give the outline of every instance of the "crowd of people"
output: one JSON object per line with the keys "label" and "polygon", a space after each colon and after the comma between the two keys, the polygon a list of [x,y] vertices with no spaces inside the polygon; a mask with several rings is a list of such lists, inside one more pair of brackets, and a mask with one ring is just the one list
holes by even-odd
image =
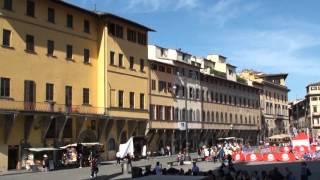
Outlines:
{"label": "crowd of people", "polygon": [[190,176],[202,176],[207,178],[205,179],[220,180],[300,180],[298,179],[304,180],[308,180],[312,174],[309,168],[305,162],[301,163],[300,173],[299,177],[294,175],[292,171],[287,167],[283,169],[285,173],[282,173],[278,167],[274,167],[272,170],[268,171],[264,170],[258,171],[250,171],[237,169],[236,170],[232,163],[226,166],[223,162],[221,167],[215,171],[211,170],[205,172],[200,170],[196,162],[193,162],[192,168],[185,172],[183,168],[177,169],[172,167],[166,168],[161,168],[160,162],[157,162],[155,167],[151,172],[151,169],[146,169],[144,176],[157,175],[167,175]]}

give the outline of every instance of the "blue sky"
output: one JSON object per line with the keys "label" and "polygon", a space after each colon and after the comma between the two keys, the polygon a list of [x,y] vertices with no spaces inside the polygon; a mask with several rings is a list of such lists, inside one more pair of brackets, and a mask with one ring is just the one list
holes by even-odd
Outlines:
{"label": "blue sky", "polygon": [[96,3],[96,10],[110,12],[138,22],[155,29],[158,32],[150,33],[149,43],[172,48],[180,48],[192,54],[200,56],[205,56],[210,53],[216,53],[221,54],[227,57],[229,62],[237,66],[238,70],[245,69],[253,69],[269,73],[285,72],[289,73],[287,84],[291,90],[289,94],[289,99],[301,98],[305,96],[305,89],[306,85],[312,82],[320,81],[320,63],[319,59],[320,55],[320,25],[319,21],[320,13],[318,9],[320,6],[320,1],[314,0],[310,0],[307,2],[295,0],[70,0],[68,1],[81,6],[93,10]]}

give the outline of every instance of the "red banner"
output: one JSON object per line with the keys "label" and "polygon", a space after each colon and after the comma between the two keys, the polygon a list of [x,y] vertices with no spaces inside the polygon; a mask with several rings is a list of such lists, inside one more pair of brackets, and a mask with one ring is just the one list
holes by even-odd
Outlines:
{"label": "red banner", "polygon": [[256,154],[258,153],[254,154],[247,154],[246,157],[246,161],[250,161],[253,162],[258,161],[262,161],[263,159],[263,158],[261,154]]}
{"label": "red banner", "polygon": [[277,160],[274,154],[270,153],[268,154],[263,154],[263,160],[266,161],[272,162]]}
{"label": "red banner", "polygon": [[244,155],[242,154],[244,153],[234,153],[233,156],[233,160],[237,162],[242,161],[246,160],[245,159]]}

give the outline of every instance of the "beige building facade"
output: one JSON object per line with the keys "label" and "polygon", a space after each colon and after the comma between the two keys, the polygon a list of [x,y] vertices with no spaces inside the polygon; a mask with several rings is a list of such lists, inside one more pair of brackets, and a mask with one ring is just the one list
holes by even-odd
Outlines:
{"label": "beige building facade", "polygon": [[[218,138],[232,136],[241,137],[247,142],[254,144],[259,140],[258,136],[260,128],[260,117],[261,117],[259,105],[260,100],[259,89],[248,85],[243,81],[239,83],[236,79],[236,75],[235,66],[226,63],[226,58],[218,55],[217,58],[224,58],[219,67],[215,67],[217,62],[209,56],[205,58],[196,57],[180,50],[165,48],[154,45],[149,45],[150,81],[151,86],[150,109],[150,118],[147,136],[150,150],[155,153],[168,145],[172,147],[172,152],[178,152],[186,147],[186,141],[190,150],[195,150],[202,145],[212,145],[216,143]],[[167,103],[174,105],[167,107]]]}
{"label": "beige building facade", "polygon": [[267,74],[250,70],[245,70],[240,73],[241,77],[248,80],[252,85],[261,89],[260,94],[260,101],[262,112],[262,131],[263,139],[273,135],[278,134],[288,134],[290,125],[289,119],[288,100],[288,94],[289,90],[286,85],[285,82],[288,74]]}

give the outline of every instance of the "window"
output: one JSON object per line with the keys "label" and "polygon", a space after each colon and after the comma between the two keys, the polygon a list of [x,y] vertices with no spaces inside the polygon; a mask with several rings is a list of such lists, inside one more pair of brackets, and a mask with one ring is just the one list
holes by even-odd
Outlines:
{"label": "window", "polygon": [[89,62],[90,64],[90,50],[88,49],[84,49],[84,63],[88,64]]}
{"label": "window", "polygon": [[67,22],[66,23],[68,24],[66,24],[68,28],[73,28],[73,16],[69,14],[67,14]]}
{"label": "window", "polygon": [[115,34],[115,24],[113,23],[109,23],[108,26],[108,32],[109,34],[114,36]]}
{"label": "window", "polygon": [[130,108],[133,109],[134,109],[134,92],[130,92],[129,95],[129,99],[130,103],[129,101],[130,105]]}
{"label": "window", "polygon": [[83,88],[83,104],[87,105],[90,104],[89,98],[90,100],[89,96],[90,98],[89,94],[90,90],[89,92],[89,88]]}
{"label": "window", "polygon": [[165,72],[165,67],[163,66],[159,66],[159,71],[161,72]]}
{"label": "window", "polygon": [[8,78],[0,78],[0,97],[10,97],[10,79]]}
{"label": "window", "polygon": [[144,72],[144,60],[142,59],[140,59],[140,71],[143,72]]}
{"label": "window", "polygon": [[193,98],[193,88],[190,87],[189,90],[189,98]]}
{"label": "window", "polygon": [[152,90],[156,90],[156,80],[152,80],[151,83],[151,88]]}
{"label": "window", "polygon": [[54,89],[54,85],[50,83],[46,83],[46,101],[53,101]]}
{"label": "window", "polygon": [[129,67],[132,71],[134,67],[134,57],[130,56],[129,61],[130,64]]}
{"label": "window", "polygon": [[313,106],[313,112],[316,113],[317,111],[317,106]]}
{"label": "window", "polygon": [[146,45],[147,43],[147,35],[144,33],[142,33],[138,32],[138,43],[142,45]]}
{"label": "window", "polygon": [[152,63],[151,66],[152,71],[153,70],[157,70],[157,64]]}
{"label": "window", "polygon": [[151,120],[155,120],[156,119],[155,116],[155,105],[150,105],[150,118]]}
{"label": "window", "polygon": [[196,89],[196,99],[199,99],[200,98],[199,93],[199,89]]}
{"label": "window", "polygon": [[171,93],[172,93],[172,85],[169,81],[168,83],[168,92]]}
{"label": "window", "polygon": [[128,29],[127,32],[127,40],[132,42],[136,42],[136,32],[132,30]]}
{"label": "window", "polygon": [[159,92],[163,92],[161,91],[165,92],[166,90],[166,82],[163,81],[159,81],[159,87],[158,85],[159,89]]}
{"label": "window", "polygon": [[67,59],[71,60],[73,57],[73,46],[71,45],[67,45],[66,48],[66,59]]}
{"label": "window", "polygon": [[115,28],[115,33],[116,37],[121,38],[123,38],[123,27],[119,25],[116,25]]}
{"label": "window", "polygon": [[12,10],[12,0],[4,0],[4,4],[3,8],[7,10]]}
{"label": "window", "polygon": [[90,33],[90,24],[89,20],[84,20],[84,32],[86,33]]}
{"label": "window", "polygon": [[120,90],[118,93],[118,106],[119,108],[123,108],[123,91]]}
{"label": "window", "polygon": [[71,106],[72,104],[72,87],[70,86],[66,86],[65,89],[65,94],[66,92],[65,97],[65,105],[67,106]]}
{"label": "window", "polygon": [[49,56],[53,56],[54,52],[54,41],[50,40],[48,40],[47,43],[47,55]]}
{"label": "window", "polygon": [[140,109],[144,109],[144,95],[142,92],[140,95]]}
{"label": "window", "polygon": [[10,44],[11,36],[11,31],[9,30],[4,29],[3,32],[3,40],[2,45],[6,47],[10,47],[10,46],[11,42]]}
{"label": "window", "polygon": [[55,23],[55,10],[52,8],[48,8],[48,22]]}
{"label": "window", "polygon": [[123,54],[119,54],[118,59],[119,57],[119,63],[118,61],[119,67],[123,67]]}
{"label": "window", "polygon": [[171,74],[172,70],[170,67],[167,67],[167,73]]}
{"label": "window", "polygon": [[30,52],[34,52],[34,36],[30,35],[26,35],[26,51]]}
{"label": "window", "polygon": [[114,65],[114,57],[115,53],[112,51],[110,51],[110,65]]}
{"label": "window", "polygon": [[185,97],[185,87],[183,86],[181,86],[182,93],[182,97]]}
{"label": "window", "polygon": [[34,17],[35,15],[35,2],[32,0],[27,0],[27,4],[26,9],[27,7],[26,12],[27,10],[26,14],[27,16]]}
{"label": "window", "polygon": [[313,97],[312,96],[311,101],[317,101],[319,99],[317,97]]}

